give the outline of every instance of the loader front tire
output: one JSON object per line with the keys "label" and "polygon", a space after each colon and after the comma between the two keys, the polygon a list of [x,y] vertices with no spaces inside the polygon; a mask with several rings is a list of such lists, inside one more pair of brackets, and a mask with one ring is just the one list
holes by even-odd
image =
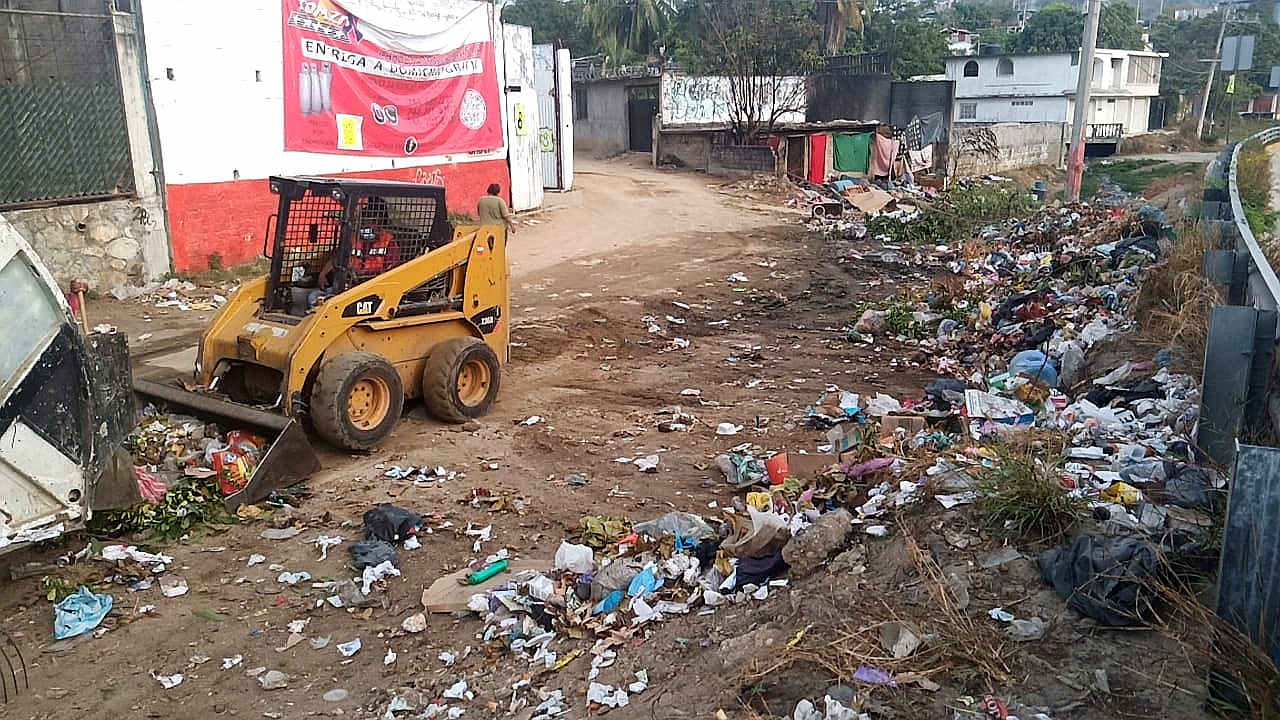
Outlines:
{"label": "loader front tire", "polygon": [[494,351],[482,340],[472,337],[460,337],[443,342],[431,351],[424,370],[422,382],[422,395],[428,410],[442,422],[463,423],[483,415],[488,411],[498,394],[500,383],[500,363]]}
{"label": "loader front tire", "polygon": [[363,451],[371,449],[388,436],[399,420],[403,409],[404,391],[400,375],[388,360],[374,353],[354,352],[339,355],[325,362],[320,369],[310,395],[310,414],[316,430],[328,443],[347,450]]}

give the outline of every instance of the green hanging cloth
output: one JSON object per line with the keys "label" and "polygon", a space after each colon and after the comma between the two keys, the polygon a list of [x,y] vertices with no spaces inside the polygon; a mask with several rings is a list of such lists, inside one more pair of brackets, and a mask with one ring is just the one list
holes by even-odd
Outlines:
{"label": "green hanging cloth", "polygon": [[836,171],[864,173],[868,171],[870,159],[870,151],[874,133],[865,133],[861,134],[842,134],[834,135],[834,167]]}

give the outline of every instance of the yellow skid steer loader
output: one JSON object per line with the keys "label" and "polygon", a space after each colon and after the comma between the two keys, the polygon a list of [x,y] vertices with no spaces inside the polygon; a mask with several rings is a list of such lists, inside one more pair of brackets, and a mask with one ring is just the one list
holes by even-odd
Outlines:
{"label": "yellow skid steer loader", "polygon": [[509,288],[503,226],[455,227],[450,224],[443,187],[400,182],[304,177],[271,177],[270,188],[279,198],[278,212],[267,224],[271,273],[239,288],[208,328],[200,344],[196,368],[198,383],[236,403],[272,409],[288,417],[308,416],[317,433],[332,445],[349,450],[369,450],[393,431],[407,398],[421,398],[430,412],[442,421],[459,423],[485,414],[498,394],[502,365],[508,360]]}

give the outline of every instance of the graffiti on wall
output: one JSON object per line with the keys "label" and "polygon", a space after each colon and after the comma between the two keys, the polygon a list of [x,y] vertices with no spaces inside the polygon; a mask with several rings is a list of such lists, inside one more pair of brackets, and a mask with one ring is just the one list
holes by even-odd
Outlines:
{"label": "graffiti on wall", "polygon": [[[709,76],[694,77],[663,74],[661,81],[660,106],[662,123],[667,126],[680,125],[727,123],[732,120],[732,110],[730,106],[730,79],[725,77]],[[777,120],[782,123],[799,122],[805,121],[804,102],[805,94],[804,77],[784,77],[777,79],[776,89],[769,87],[770,94],[778,104],[796,109],[783,111]],[[772,112],[772,102],[765,102],[760,109],[759,116],[768,117]]]}

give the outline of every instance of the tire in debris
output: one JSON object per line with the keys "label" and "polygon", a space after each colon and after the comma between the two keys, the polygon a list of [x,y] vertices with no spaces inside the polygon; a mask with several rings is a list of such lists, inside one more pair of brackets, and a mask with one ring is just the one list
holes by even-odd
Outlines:
{"label": "tire in debris", "polygon": [[403,409],[404,391],[400,375],[388,360],[374,353],[354,352],[342,354],[326,361],[321,367],[310,395],[310,414],[316,430],[328,442],[343,449],[361,451],[371,449],[388,436],[399,420]]}
{"label": "tire in debris", "polygon": [[453,423],[463,423],[486,414],[497,396],[500,384],[500,363],[494,351],[479,338],[463,337],[443,342],[433,349],[427,360],[422,379],[422,391],[424,402],[431,413],[441,421]]}

